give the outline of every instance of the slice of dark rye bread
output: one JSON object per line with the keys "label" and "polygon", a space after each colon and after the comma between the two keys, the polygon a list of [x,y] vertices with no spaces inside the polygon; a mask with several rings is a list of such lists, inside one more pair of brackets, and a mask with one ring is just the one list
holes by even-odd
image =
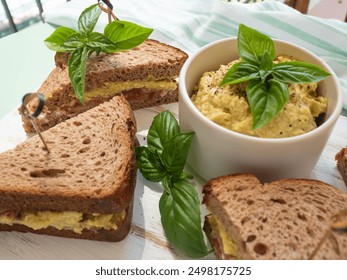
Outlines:
{"label": "slice of dark rye bread", "polygon": [[335,160],[336,160],[337,167],[347,187],[347,146],[346,148],[342,148],[335,156]]}
{"label": "slice of dark rye bread", "polygon": [[[41,131],[45,130],[53,126],[62,121],[92,108],[116,95],[123,94],[129,102],[133,110],[148,107],[175,102],[178,100],[178,90],[176,78],[178,77],[181,68],[188,57],[186,53],[176,48],[157,41],[148,39],[139,46],[130,50],[111,54],[92,55],[87,62],[87,68],[85,88],[86,98],[84,106],[80,103],[75,94],[68,76],[68,70],[67,63],[69,54],[63,53],[57,53],[55,58],[57,67],[52,71],[46,80],[38,90],[38,92],[44,94],[46,101],[45,108],[42,114],[38,117],[37,124]],[[136,86],[136,88],[129,88],[120,92],[117,90],[108,88],[104,90],[106,95],[97,95],[87,98],[88,93],[96,89],[104,88],[106,83],[130,81],[134,80],[147,81],[166,81],[171,82],[171,87],[168,88],[163,85],[157,88],[148,88]],[[34,132],[32,125],[26,118],[22,117],[23,122],[23,126],[26,132]]]}
{"label": "slice of dark rye bread", "polygon": [[[347,207],[347,194],[318,180],[294,179],[285,179],[266,184],[262,184],[255,176],[248,174],[235,174],[210,180],[203,188],[204,197],[203,202],[221,223],[237,245],[239,257],[245,259],[308,259],[329,227],[331,217]],[[315,256],[314,259],[347,259],[347,234],[334,232],[322,246]],[[221,251],[218,247],[215,251],[218,258],[222,258]],[[218,245],[218,240],[212,240],[213,244]],[[233,257],[227,254],[226,259]]]}
{"label": "slice of dark rye bread", "polygon": [[125,237],[130,229],[134,191],[136,180],[136,164],[134,146],[136,127],[136,122],[129,104],[123,96],[116,96],[111,100],[73,118],[61,123],[42,133],[51,153],[44,150],[42,143],[37,135],[30,138],[13,149],[0,154],[0,212],[4,213],[10,211],[20,214],[26,211],[55,211],[59,212],[74,211],[90,214],[95,213],[104,214],[126,212],[126,217],[117,230],[103,230],[97,231],[85,230],[79,235],[70,230],[58,230],[50,227],[42,230],[34,231],[20,225],[12,226],[1,225],[0,230],[8,230],[29,231],[67,237],[83,238],[110,241],[118,241]]}

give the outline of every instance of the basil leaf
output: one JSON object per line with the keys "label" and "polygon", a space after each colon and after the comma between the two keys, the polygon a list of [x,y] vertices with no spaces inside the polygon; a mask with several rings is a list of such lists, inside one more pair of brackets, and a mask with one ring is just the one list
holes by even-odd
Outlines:
{"label": "basil leaf", "polygon": [[268,124],[282,109],[288,100],[289,96],[289,92],[288,87],[284,84],[278,81],[272,79],[267,82],[267,84],[263,83],[258,80],[252,80],[248,82],[246,90],[248,101],[250,105],[253,121],[253,129],[257,129],[262,127]]}
{"label": "basil leaf", "polygon": [[261,80],[264,83],[266,79],[272,72],[273,65],[273,61],[270,56],[268,52],[266,50],[262,57],[260,64],[260,70],[259,72]]}
{"label": "basil leaf", "polygon": [[165,176],[161,183],[165,191],[166,192],[171,195],[172,182],[171,177],[166,176],[166,178]]}
{"label": "basil leaf", "polygon": [[115,51],[124,50],[130,49],[139,45],[145,41],[153,31],[153,29],[148,28],[140,26],[136,24],[126,21],[121,21],[117,20],[119,21],[114,21],[110,23],[105,27],[104,32],[105,36],[113,42],[116,43]]}
{"label": "basil leaf", "polygon": [[267,71],[268,71],[272,70],[273,66],[273,61],[271,57],[268,52],[269,51],[265,51],[261,59],[259,68],[262,70]]}
{"label": "basil leaf", "polygon": [[184,133],[173,136],[171,139],[164,144],[162,154],[162,161],[166,169],[175,179],[180,177],[186,162],[189,151],[190,145],[194,135],[194,132],[187,132],[189,133]]}
{"label": "basil leaf", "polygon": [[295,61],[288,62],[284,62],[278,63],[274,65],[272,74],[275,79],[282,82],[289,83],[303,83],[318,82],[324,79],[330,75],[329,73],[325,71],[321,68],[315,65],[303,62]]}
{"label": "basil leaf", "polygon": [[44,42],[49,49],[55,51],[59,52],[63,52],[72,51],[73,49],[66,46],[64,44],[67,38],[72,35],[77,33],[76,31],[70,28],[66,27],[58,27],[51,35],[44,40]]}
{"label": "basil leaf", "polygon": [[181,133],[177,121],[169,111],[164,111],[155,117],[150,128],[147,139],[148,144],[148,148],[144,147],[136,148],[137,163],[140,171],[144,177],[157,182],[161,181],[164,191],[160,199],[159,206],[162,224],[169,243],[177,250],[189,257],[195,258],[206,256],[209,252],[207,249],[201,227],[200,204],[195,188],[185,180],[192,177],[183,171],[193,133]]}
{"label": "basil leaf", "polygon": [[256,65],[260,64],[262,57],[266,50],[273,61],[275,57],[275,48],[274,43],[271,38],[257,31],[242,24],[240,24],[238,34],[238,51],[241,58],[245,61]]}
{"label": "basil leaf", "polygon": [[208,252],[201,229],[200,204],[197,193],[194,187],[185,181],[174,182],[170,189],[171,193],[164,192],[159,201],[159,208],[161,215],[161,220],[167,239],[173,246],[177,250],[191,258],[199,258],[207,255]]}
{"label": "basil leaf", "polygon": [[149,150],[152,152],[156,151],[161,154],[163,149],[163,145],[170,139],[174,136],[180,133],[180,131],[178,123],[174,116],[168,111],[164,111],[156,116],[153,121],[148,132],[147,142]]}
{"label": "basil leaf", "polygon": [[100,49],[100,51],[108,52],[108,50],[110,50],[114,48],[115,44],[102,34],[97,32],[94,32],[90,33],[87,39],[86,45],[92,49]]}
{"label": "basil leaf", "polygon": [[259,76],[259,71],[258,67],[252,64],[245,62],[238,62],[233,65],[228,71],[224,77],[220,85],[230,84],[234,84],[246,81],[260,77]]}
{"label": "basil leaf", "polygon": [[137,164],[138,168],[142,174],[145,179],[155,182],[159,182],[163,180],[164,179],[166,175],[166,171],[165,170],[160,163],[160,159],[154,154],[153,154],[149,151],[147,147],[136,147],[136,152]]}
{"label": "basil leaf", "polygon": [[88,49],[85,47],[81,48],[79,48],[72,52],[68,62],[68,74],[75,92],[78,98],[83,105],[84,103],[84,94],[85,86],[86,66],[88,53]]}
{"label": "basil leaf", "polygon": [[183,171],[182,172],[181,176],[180,174],[180,179],[184,180],[188,179],[192,179],[195,178],[191,175]]}
{"label": "basil leaf", "polygon": [[80,32],[86,35],[91,33],[93,31],[101,13],[102,12],[98,4],[95,4],[85,9],[81,14],[78,20],[78,28]]}
{"label": "basil leaf", "polygon": [[77,49],[78,48],[82,48],[84,45],[84,40],[83,36],[79,33],[74,33],[76,34],[73,34],[67,38],[64,44],[64,46],[73,50]]}

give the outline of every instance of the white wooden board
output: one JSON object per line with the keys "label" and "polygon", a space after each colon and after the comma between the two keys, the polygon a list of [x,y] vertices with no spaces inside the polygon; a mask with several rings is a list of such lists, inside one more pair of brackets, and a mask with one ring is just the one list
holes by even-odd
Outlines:
{"label": "white wooden board", "polygon": [[[148,182],[138,173],[137,180],[132,227],[130,234],[122,242],[114,243],[69,239],[28,233],[0,232],[0,259],[131,259],[180,259],[168,244],[162,230],[158,205],[162,190],[160,185]],[[347,189],[336,168],[334,156],[341,148],[347,145],[347,117],[340,116],[332,135],[317,165],[312,173],[311,177],[328,183],[342,190],[347,191]],[[0,121],[0,152],[10,149],[27,138],[21,126],[21,121],[16,109]],[[177,103],[150,109],[139,110],[135,112],[138,126],[138,140],[144,144],[146,132],[154,116],[162,110],[169,109],[177,116]],[[204,181],[195,175],[194,183],[200,193]],[[207,212],[203,207],[202,214]],[[207,258],[213,258],[212,254]]]}

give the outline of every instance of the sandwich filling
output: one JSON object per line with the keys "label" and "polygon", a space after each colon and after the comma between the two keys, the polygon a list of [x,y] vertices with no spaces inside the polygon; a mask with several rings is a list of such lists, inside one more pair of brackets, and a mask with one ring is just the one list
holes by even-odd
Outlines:
{"label": "sandwich filling", "polygon": [[103,87],[97,88],[94,89],[85,93],[85,100],[88,101],[94,97],[101,96],[106,96],[125,91],[133,89],[144,88],[155,90],[177,90],[177,85],[174,81],[166,80],[161,80],[157,81],[153,80],[132,80],[134,81],[111,82],[105,82]]}
{"label": "sandwich filling", "polygon": [[[94,89],[85,92],[85,101],[87,102],[96,97],[107,97],[119,93],[133,89],[139,89],[143,88],[153,90],[164,90],[173,91],[177,89],[177,83],[173,80],[153,80],[149,79],[145,80],[119,81],[121,82],[105,82],[103,86],[94,88]],[[52,99],[55,93],[51,93],[46,96],[46,99]],[[75,96],[74,92],[69,93],[73,96]]]}
{"label": "sandwich filling", "polygon": [[96,231],[100,229],[111,230],[116,230],[126,217],[126,212],[124,209],[122,212],[113,214],[100,214],[96,213],[90,214],[83,214],[82,212],[72,211],[57,212],[51,211],[24,212],[16,215],[13,211],[4,212],[0,214],[0,224],[6,224],[11,226],[15,224],[19,225],[23,225],[35,230],[43,229],[49,227],[53,227],[59,230],[71,230],[80,235],[84,229],[89,230],[94,230]]}
{"label": "sandwich filling", "polygon": [[216,244],[213,241],[214,245],[219,245],[220,248],[219,248],[223,255],[227,255],[232,257],[233,258],[240,259],[238,255],[238,250],[236,242],[229,236],[225,228],[217,218],[212,214],[211,214],[207,217],[207,221],[209,224],[211,231],[210,236],[212,240],[215,237],[220,237],[216,239],[218,239],[218,244]]}

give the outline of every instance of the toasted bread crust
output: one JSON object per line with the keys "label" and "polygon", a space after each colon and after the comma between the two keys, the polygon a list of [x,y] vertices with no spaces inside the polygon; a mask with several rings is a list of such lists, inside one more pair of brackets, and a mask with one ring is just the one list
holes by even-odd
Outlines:
{"label": "toasted bread crust", "polygon": [[335,159],[336,161],[337,167],[347,187],[347,148],[343,148],[335,155]]}
{"label": "toasted bread crust", "polygon": [[[306,179],[284,179],[262,185],[257,178],[250,174],[238,174],[218,178],[210,180],[203,188],[204,197],[203,201],[209,209],[223,225],[237,245],[240,257],[246,259],[308,259],[329,226],[333,215],[347,207],[347,194],[321,181]],[[347,259],[347,238],[346,234],[334,232],[314,257],[314,259]],[[217,255],[223,258],[223,254],[217,252]]]}

